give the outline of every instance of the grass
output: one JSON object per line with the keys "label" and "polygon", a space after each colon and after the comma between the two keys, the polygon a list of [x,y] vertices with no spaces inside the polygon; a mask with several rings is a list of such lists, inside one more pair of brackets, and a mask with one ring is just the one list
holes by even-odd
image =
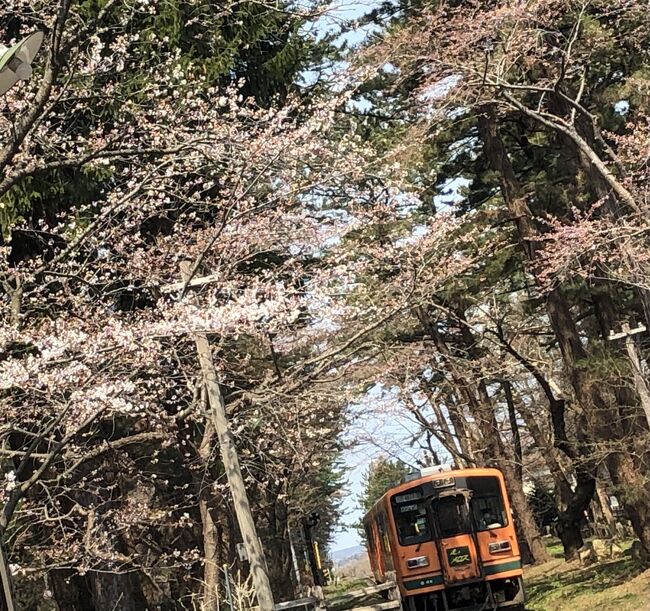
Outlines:
{"label": "grass", "polygon": [[603,562],[587,567],[582,567],[578,562],[566,563],[562,560],[561,546],[550,546],[549,551],[554,559],[543,565],[529,568],[524,575],[528,599],[527,608],[531,611],[597,611],[601,609],[614,609],[618,611],[637,611],[650,610],[650,571],[643,572],[642,567],[637,566],[629,553],[630,542],[623,546],[625,552],[622,558]]}
{"label": "grass", "polygon": [[563,558],[564,556],[563,548],[561,543],[557,542],[547,546],[547,549],[550,555],[554,558]]}
{"label": "grass", "polygon": [[[543,565],[528,567],[525,571],[524,578],[528,601],[526,611],[650,611],[650,570],[644,572],[642,567],[637,566],[630,553],[631,540],[620,544],[624,551],[622,558],[603,562],[587,567],[580,566],[579,562],[564,563],[562,547],[558,542],[553,542],[547,547],[552,559]],[[367,579],[347,578],[335,586],[328,586],[325,590],[328,599],[356,589],[364,588],[368,583]]]}
{"label": "grass", "polygon": [[368,578],[357,578],[353,579],[345,579],[338,583],[329,585],[324,588],[324,593],[327,598],[339,596],[351,591],[367,587],[370,583]]}

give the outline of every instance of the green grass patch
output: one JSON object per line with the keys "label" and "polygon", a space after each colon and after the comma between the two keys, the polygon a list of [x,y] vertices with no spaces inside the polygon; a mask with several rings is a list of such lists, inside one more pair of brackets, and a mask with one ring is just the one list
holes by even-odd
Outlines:
{"label": "green grass patch", "polygon": [[[525,576],[525,580],[528,599],[528,608],[532,611],[592,611],[605,607],[616,607],[617,611],[636,611],[646,608],[648,597],[648,580],[643,578],[635,579],[645,570],[633,560],[629,551],[630,544],[626,543],[623,557],[582,568],[577,562],[566,564],[558,560],[553,560],[545,565],[530,569]],[[548,550],[554,558],[562,558],[562,549],[552,545]]]}
{"label": "green grass patch", "polygon": [[370,586],[369,580],[365,578],[359,578],[355,579],[345,579],[336,584],[331,584],[323,588],[325,596],[329,598],[339,596],[351,591],[364,588]]}
{"label": "green grass patch", "polygon": [[547,549],[550,555],[554,558],[560,558],[560,559],[564,558],[564,550],[562,544],[558,542],[547,546]]}

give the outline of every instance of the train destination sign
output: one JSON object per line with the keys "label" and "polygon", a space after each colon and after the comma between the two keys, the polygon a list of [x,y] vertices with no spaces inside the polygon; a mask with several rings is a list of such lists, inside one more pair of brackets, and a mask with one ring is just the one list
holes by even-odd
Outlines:
{"label": "train destination sign", "polygon": [[415,501],[422,498],[422,491],[420,489],[412,491],[393,497],[393,501],[398,504]]}

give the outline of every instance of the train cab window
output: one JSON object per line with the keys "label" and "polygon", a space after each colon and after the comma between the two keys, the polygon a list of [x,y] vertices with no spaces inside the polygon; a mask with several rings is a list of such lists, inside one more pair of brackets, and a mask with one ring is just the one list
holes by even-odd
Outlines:
{"label": "train cab window", "polygon": [[426,504],[421,489],[417,488],[406,493],[394,496],[391,500],[393,514],[400,544],[405,545],[413,545],[431,540],[431,530],[427,513]]}
{"label": "train cab window", "polygon": [[451,537],[470,532],[470,524],[468,508],[465,497],[459,494],[440,498],[434,502],[433,509],[436,520],[439,537],[444,538]]}
{"label": "train cab window", "polygon": [[474,521],[478,531],[483,531],[506,526],[508,521],[499,480],[497,477],[489,476],[482,476],[480,477],[471,477],[467,478],[467,486],[472,492],[471,501],[471,505]]}

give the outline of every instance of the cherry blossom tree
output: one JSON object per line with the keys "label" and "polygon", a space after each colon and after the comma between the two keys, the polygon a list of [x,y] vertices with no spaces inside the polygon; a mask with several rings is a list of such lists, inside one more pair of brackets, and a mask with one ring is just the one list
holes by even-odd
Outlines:
{"label": "cherry blossom tree", "polygon": [[[642,75],[645,13],[636,3],[565,2],[434,3],[422,9],[405,6],[393,16],[392,28],[360,54],[358,75],[370,92],[378,81],[383,87],[365,121],[375,120],[376,130],[386,135],[388,145],[409,143],[416,152],[408,159],[419,180],[431,183],[431,174],[439,174],[438,191],[453,172],[468,184],[460,198],[462,209],[473,208],[475,223],[511,242],[486,269],[507,270],[499,265],[503,259],[510,265],[509,290],[543,306],[540,324],[559,348],[568,385],[566,395],[551,387],[544,372],[501,333],[499,350],[504,349],[527,371],[548,401],[555,445],[572,464],[578,481],[568,506],[565,552],[570,559],[581,544],[580,536],[570,540],[591,501],[600,464],[605,461],[639,538],[647,548],[646,431],[640,407],[644,399],[632,382],[631,368],[619,346],[606,343],[611,330],[620,326],[620,312],[638,319],[647,313],[647,295],[641,278],[645,264],[647,203],[643,131],[630,129],[618,108],[628,107],[628,120],[643,122],[647,103],[632,90],[646,85]],[[485,310],[499,281],[478,272],[473,282],[472,304]],[[575,311],[585,312],[583,298],[589,301],[590,310],[579,319]],[[437,299],[447,306],[445,293]]]}
{"label": "cherry blossom tree", "polygon": [[[422,250],[370,243],[363,258],[338,247],[348,234],[396,217],[409,196],[404,171],[337,119],[349,92],[323,100],[286,94],[278,104],[252,98],[246,78],[223,83],[213,77],[209,65],[159,35],[149,21],[165,11],[157,2],[89,4],[66,2],[44,5],[37,19],[30,2],[13,3],[11,17],[16,36],[41,23],[49,29],[42,74],[7,100],[6,127],[11,137],[1,156],[5,238],[2,250],[2,413],[5,467],[2,532],[22,579],[46,579],[58,603],[79,609],[91,599],[96,608],[140,609],[172,598],[189,608],[195,598],[213,609],[221,595],[218,566],[236,561],[237,532],[222,467],[216,456],[192,342],[194,331],[208,334],[261,533],[272,561],[278,596],[290,597],[288,530],[315,508],[336,516],[336,464],[348,393],[344,379],[369,356],[372,332],[403,309],[420,281]],[[366,266],[408,266],[412,279],[403,291],[370,310],[349,300]],[[39,210],[28,187],[53,177],[61,183],[65,200]],[[472,261],[447,252],[448,265],[438,274],[426,269],[427,283],[443,282]],[[426,241],[434,253],[437,241],[458,230],[456,220],[438,219]],[[208,14],[216,27],[240,4],[234,3]],[[190,277],[181,281],[179,263],[190,261]],[[205,36],[212,23],[202,16],[199,35]]]}

